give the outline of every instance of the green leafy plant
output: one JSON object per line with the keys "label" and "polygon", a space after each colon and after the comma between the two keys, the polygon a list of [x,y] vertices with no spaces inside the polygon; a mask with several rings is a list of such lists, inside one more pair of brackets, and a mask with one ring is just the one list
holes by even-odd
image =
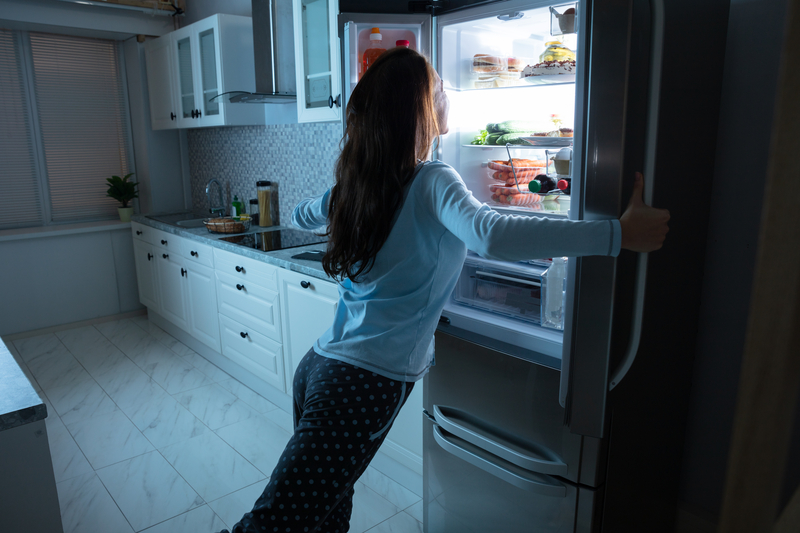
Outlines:
{"label": "green leafy plant", "polygon": [[106,179],[110,186],[107,192],[107,196],[113,198],[121,203],[123,208],[128,207],[128,203],[135,198],[138,198],[138,192],[136,189],[139,183],[127,180],[135,173],[130,173],[121,178],[116,175]]}

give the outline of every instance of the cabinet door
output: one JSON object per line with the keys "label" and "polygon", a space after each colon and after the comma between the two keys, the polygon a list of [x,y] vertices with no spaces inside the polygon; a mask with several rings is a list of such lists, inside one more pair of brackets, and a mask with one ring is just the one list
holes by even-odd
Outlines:
{"label": "cabinet door", "polygon": [[135,266],[137,274],[138,289],[140,302],[147,307],[157,312],[160,312],[159,299],[159,291],[156,262],[156,258],[153,246],[139,239],[134,239]]}
{"label": "cabinet door", "polygon": [[195,99],[195,80],[193,52],[195,44],[192,38],[193,28],[191,25],[170,34],[174,42],[173,49],[176,67],[174,71],[176,75],[175,84],[177,88],[178,107],[179,111],[177,120],[178,126],[183,128],[196,126],[195,122],[198,109]]}
{"label": "cabinet door", "polygon": [[339,41],[335,23],[338,9],[336,0],[294,0],[293,7],[297,88],[298,122],[332,121],[341,119],[341,106],[339,56]]}
{"label": "cabinet door", "polygon": [[147,42],[145,47],[146,65],[151,121],[152,130],[173,129],[177,127],[177,107],[174,102],[175,88],[173,84],[173,75],[175,69],[172,59],[172,37],[168,35],[161,38]]}
{"label": "cabinet door", "polygon": [[220,351],[220,338],[215,277],[213,269],[197,264],[186,262],[186,273],[184,277],[187,291],[188,332],[194,337],[215,350]]}
{"label": "cabinet door", "polygon": [[337,284],[293,272],[284,270],[279,273],[281,280],[282,316],[284,324],[284,347],[287,359],[286,363],[287,379],[287,392],[291,390],[294,371],[301,360],[321,334],[325,332],[332,324],[338,298]]}
{"label": "cabinet door", "polygon": [[284,364],[282,348],[281,344],[270,339],[224,315],[219,314],[221,336],[222,354],[230,359],[259,378],[280,390],[284,392]]}
{"label": "cabinet door", "polygon": [[162,250],[157,250],[158,257],[156,259],[160,292],[161,314],[176,325],[189,332],[187,316],[186,291],[185,277],[186,273],[183,260],[176,251]]}
{"label": "cabinet door", "polygon": [[213,99],[220,94],[221,77],[219,30],[219,17],[210,17],[192,25],[193,30],[192,37],[195,43],[196,86],[195,95],[198,106],[196,122],[195,126],[208,126],[224,124],[224,108],[221,99]]}

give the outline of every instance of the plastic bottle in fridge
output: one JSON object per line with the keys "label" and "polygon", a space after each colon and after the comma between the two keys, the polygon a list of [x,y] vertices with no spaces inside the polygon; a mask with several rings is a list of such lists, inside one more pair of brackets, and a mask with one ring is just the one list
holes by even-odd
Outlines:
{"label": "plastic bottle in fridge", "polygon": [[542,274],[541,283],[541,325],[545,327],[561,330],[563,330],[564,326],[565,283],[567,271],[566,267],[567,257],[558,257],[552,259],[552,265]]}
{"label": "plastic bottle in fridge", "polygon": [[371,64],[373,64],[382,53],[386,51],[382,43],[382,36],[379,28],[373,27],[370,34],[370,45],[364,52],[362,58],[362,68],[360,78],[362,77]]}

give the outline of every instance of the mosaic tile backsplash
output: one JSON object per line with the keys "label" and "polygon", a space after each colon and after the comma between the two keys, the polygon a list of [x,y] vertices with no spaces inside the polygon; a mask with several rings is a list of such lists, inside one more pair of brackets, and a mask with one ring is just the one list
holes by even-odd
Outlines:
{"label": "mosaic tile backsplash", "polygon": [[[206,183],[214,177],[223,185],[225,201],[228,209],[235,194],[248,210],[248,201],[256,197],[256,181],[269,180],[273,186],[273,217],[277,214],[276,225],[291,225],[291,213],[298,202],[304,198],[322,193],[333,184],[333,169],[338,152],[342,129],[340,122],[327,123],[297,124],[193,129],[187,131],[189,154],[193,210],[206,213],[209,207],[205,192]],[[212,199],[216,204],[216,192]]]}

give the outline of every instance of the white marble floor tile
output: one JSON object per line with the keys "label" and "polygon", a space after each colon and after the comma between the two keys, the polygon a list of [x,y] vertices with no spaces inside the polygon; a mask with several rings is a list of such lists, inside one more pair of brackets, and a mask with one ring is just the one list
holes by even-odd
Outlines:
{"label": "white marble floor tile", "polygon": [[400,509],[387,500],[381,497],[376,493],[361,482],[357,482],[355,488],[350,533],[363,533],[392,516],[398,513]]}
{"label": "white marble floor tile", "polygon": [[204,505],[197,508],[172,518],[145,530],[143,533],[217,533],[221,530],[227,528],[223,522],[208,505]]}
{"label": "white marble floor tile", "polygon": [[383,498],[389,501],[400,509],[404,509],[421,500],[421,498],[409,490],[379,471],[372,467],[368,467],[358,480],[374,491]]}
{"label": "white marble floor tile", "polygon": [[269,480],[265,479],[213,501],[208,504],[223,521],[226,525],[225,527],[229,529],[242,518],[244,514],[251,511],[256,501],[262,493],[268,481]]}
{"label": "white marble floor tile", "polygon": [[75,382],[79,382],[87,377],[85,370],[60,341],[49,350],[33,356],[26,361],[29,369],[45,392],[55,386],[68,386]]}
{"label": "white marble floor tile", "polygon": [[170,351],[169,357],[160,360],[149,368],[151,377],[157,382],[170,394],[175,394],[207,385],[212,384],[212,380],[189,363]]}
{"label": "white marble floor tile", "polygon": [[218,429],[216,433],[235,450],[262,472],[266,476],[270,476],[286,446],[292,434],[290,434],[273,422],[259,415],[241,422]]}
{"label": "white marble floor tile", "polygon": [[176,399],[210,428],[215,430],[228,425],[233,424],[257,415],[257,412],[235,396],[217,384],[213,384],[175,395]]}
{"label": "white marble floor tile", "polygon": [[366,531],[369,533],[423,533],[423,527],[422,523],[418,521],[408,514],[404,512],[400,512]]}
{"label": "white marble floor tile", "polygon": [[195,352],[190,350],[188,353],[182,354],[180,356],[215,382],[221,382],[230,379],[230,376],[202,356]]}
{"label": "white marble floor tile", "polygon": [[98,341],[106,338],[92,325],[55,332],[55,334],[70,351],[84,349],[90,347]]}
{"label": "white marble floor tile", "polygon": [[30,371],[27,365],[22,357],[14,346],[12,342],[9,341],[4,343],[25,375],[36,392],[40,392],[42,389],[38,382]]}
{"label": "white marble floor tile", "polygon": [[61,344],[58,338],[53,334],[45,334],[13,341],[14,346],[22,358],[26,362],[35,356],[51,351]]}
{"label": "white marble floor tile", "polygon": [[100,385],[122,410],[127,412],[139,405],[160,396],[167,395],[165,390],[131,361],[127,357],[111,369],[95,378]]}
{"label": "white marble floor tile", "polygon": [[85,378],[80,381],[76,380],[64,386],[55,386],[45,390],[56,411],[65,424],[71,423],[90,418],[94,416],[110,413],[117,409],[116,405],[97,383],[84,371]]}
{"label": "white marble floor tile", "polygon": [[179,515],[204,504],[201,498],[158,452],[153,451],[112,465],[98,470],[97,474],[135,531],[139,531]]}
{"label": "white marble floor tile", "polygon": [[167,460],[207,502],[231,493],[265,478],[266,477],[213,432],[207,432],[199,436],[158,450]]}
{"label": "white marble floor tile", "polygon": [[72,477],[57,484],[57,489],[64,533],[133,533],[133,530],[95,473],[91,472],[83,475]]}
{"label": "white marble floor tile", "polygon": [[416,520],[421,523],[424,521],[423,514],[423,501],[421,498],[418,502],[407,508],[404,511],[414,518]]}
{"label": "white marble floor tile", "polygon": [[276,405],[252,390],[235,379],[228,379],[218,382],[221,386],[233,394],[260,413],[265,413],[279,408]]}
{"label": "white marble floor tile", "polygon": [[142,403],[131,406],[124,410],[130,419],[155,448],[160,448],[186,440],[204,433],[208,428],[196,417],[181,405],[171,396],[165,394]]}
{"label": "white marble floor tile", "polygon": [[288,432],[293,433],[294,429],[293,419],[293,415],[279,408],[263,413],[263,416],[273,421]]}
{"label": "white marble floor tile", "polygon": [[126,355],[130,355],[141,349],[142,343],[149,342],[150,335],[128,319],[104,323],[95,325],[97,329]]}
{"label": "white marble floor tile", "polygon": [[113,464],[154,450],[153,446],[131,422],[120,409],[111,413],[99,416],[65,425],[90,463],[96,470]]}
{"label": "white marble floor tile", "polygon": [[57,483],[76,476],[94,472],[93,469],[75,442],[73,438],[64,425],[60,421],[47,426],[48,440],[55,478]]}
{"label": "white marble floor tile", "polygon": [[42,401],[45,405],[47,410],[47,417],[45,420],[48,430],[52,426],[63,425],[60,418],[48,398],[44,392],[40,390],[37,393]]}
{"label": "white marble floor tile", "polygon": [[124,354],[106,338],[100,334],[95,329],[96,337],[80,339],[75,339],[65,338],[64,343],[73,355],[84,367],[90,375],[95,376],[105,373],[126,358]]}
{"label": "white marble floor tile", "polygon": [[137,365],[144,369],[149,366],[163,359],[174,357],[177,355],[151,335],[146,335],[140,338],[140,342],[126,353]]}

